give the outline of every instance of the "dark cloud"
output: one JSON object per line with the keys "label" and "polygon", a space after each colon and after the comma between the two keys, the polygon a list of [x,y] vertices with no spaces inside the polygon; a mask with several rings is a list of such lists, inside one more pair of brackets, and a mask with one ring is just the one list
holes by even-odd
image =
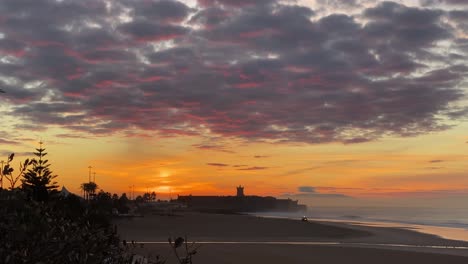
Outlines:
{"label": "dark cloud", "polygon": [[[15,154],[15,157],[24,157],[33,156],[33,153],[31,152],[18,152],[6,150],[0,150],[0,160],[6,160],[9,155],[13,153]],[[16,161],[16,158],[15,159]]]}
{"label": "dark cloud", "polygon": [[265,5],[274,3],[277,0],[258,0],[254,1],[246,0],[197,0],[198,4],[204,7],[211,6],[222,5],[234,7],[243,7],[257,5]]}
{"label": "dark cloud", "polygon": [[444,162],[444,160],[440,160],[438,159],[436,160],[430,160],[429,163],[439,163]]}
{"label": "dark cloud", "polygon": [[285,197],[294,199],[298,199],[317,198],[335,198],[342,199],[347,198],[349,199],[353,197],[345,195],[344,194],[334,193],[329,193],[331,194],[325,193],[310,193],[304,192],[306,193],[289,193],[281,195],[283,197]]}
{"label": "dark cloud", "polygon": [[468,10],[451,10],[453,11],[449,11],[449,17],[454,20],[456,21],[463,22],[467,22],[468,20]]}
{"label": "dark cloud", "polygon": [[242,164],[238,165],[233,165],[232,167],[238,168],[241,167],[246,167],[249,165],[245,165]]}
{"label": "dark cloud", "polygon": [[455,5],[464,6],[468,5],[468,2],[464,0],[420,0],[421,4],[425,6],[433,5],[444,4]]}
{"label": "dark cloud", "polygon": [[309,167],[297,169],[291,170],[277,176],[288,176],[295,175],[303,173],[310,171],[316,170],[324,167],[322,166],[312,166],[314,167]]}
{"label": "dark cloud", "polygon": [[452,111],[447,112],[447,116],[455,120],[458,120],[463,119],[468,117],[468,107],[463,108],[457,109],[456,109]]}
{"label": "dark cloud", "polygon": [[181,22],[190,14],[191,10],[188,6],[181,2],[172,0],[140,1],[134,1],[130,0],[125,2],[126,6],[133,10],[136,17],[141,17],[145,19],[153,19],[162,22],[170,23],[171,22]]}
{"label": "dark cloud", "polygon": [[282,196],[294,198],[337,198],[341,199],[346,198],[353,198],[340,192],[353,191],[359,190],[360,192],[364,189],[358,188],[342,188],[338,187],[316,186],[318,187],[312,186],[299,186],[297,189],[298,193],[283,194]]}
{"label": "dark cloud", "polygon": [[154,41],[154,42],[173,39],[180,36],[184,35],[187,31],[184,27],[172,25],[166,25],[157,23],[153,23],[147,20],[137,20],[121,25],[119,29],[124,33],[134,38],[135,40],[144,42],[148,41]]}
{"label": "dark cloud", "polygon": [[[364,190],[363,188],[344,187],[337,187],[323,186],[314,187],[320,191],[337,192],[349,191]],[[374,190],[376,189],[371,189]]]}
{"label": "dark cloud", "polygon": [[[333,13],[321,18],[309,7],[283,4],[273,0],[254,1],[200,0],[195,10],[180,2],[164,0],[155,1],[103,0],[66,1],[44,0],[26,1],[6,0],[0,2],[0,11],[3,15],[0,24],[0,53],[4,57],[0,63],[1,86],[7,93],[1,97],[10,107],[10,114],[18,117],[24,127],[58,125],[74,133],[107,135],[112,133],[139,130],[153,131],[160,136],[206,135],[232,139],[239,138],[250,141],[320,143],[329,142],[357,143],[375,140],[383,136],[411,136],[443,130],[450,127],[444,120],[463,120],[467,115],[465,110],[454,107],[465,95],[461,88],[468,71],[464,58],[468,47],[466,40],[457,38],[447,19],[462,26],[465,15],[462,11],[449,13],[434,9],[411,7],[391,2],[381,2],[367,9],[360,7],[358,1],[321,1],[325,5],[339,5],[362,9],[359,14],[366,22],[349,15]],[[192,146],[199,149],[231,152],[227,148],[207,142]],[[453,52],[445,55],[437,45],[441,41],[454,43]],[[143,133],[126,133],[137,136]]]}
{"label": "dark cloud", "polygon": [[205,150],[218,151],[228,153],[236,153],[233,151],[228,149],[227,150],[225,146],[205,144],[194,144],[192,146],[198,149]]}
{"label": "dark cloud", "polygon": [[315,187],[309,186],[299,186],[298,189],[299,192],[304,193],[314,193],[316,192]]}
{"label": "dark cloud", "polygon": [[333,193],[329,194],[306,193],[301,193],[297,194],[291,195],[292,197],[301,198],[353,198],[344,194]]}
{"label": "dark cloud", "polygon": [[205,28],[211,28],[225,21],[230,18],[230,13],[229,11],[222,8],[215,6],[211,6],[213,7],[208,7],[198,12],[190,19],[190,23],[191,23],[202,26]]}
{"label": "dark cloud", "polygon": [[88,137],[83,135],[75,134],[61,133],[63,134],[56,134],[55,137],[59,138],[63,138],[80,139],[86,139],[90,137]]}
{"label": "dark cloud", "polygon": [[340,8],[359,7],[360,5],[360,4],[358,0],[316,0],[317,3],[321,5],[327,6],[333,8]]}
{"label": "dark cloud", "polygon": [[252,166],[254,167],[242,168],[236,170],[245,171],[250,171],[261,170],[265,170],[270,168],[266,167]]}
{"label": "dark cloud", "polygon": [[364,15],[373,21],[364,26],[365,32],[370,41],[373,41],[379,47],[389,47],[398,48],[399,54],[403,56],[402,51],[407,51],[418,52],[421,48],[431,46],[436,41],[451,38],[451,33],[448,26],[444,24],[441,20],[443,12],[439,10],[422,9],[406,7],[406,6],[391,2],[384,2],[375,7],[364,10]]}
{"label": "dark cloud", "polygon": [[427,167],[424,169],[435,170],[443,169],[445,167]]}
{"label": "dark cloud", "polygon": [[14,128],[18,130],[31,131],[43,131],[47,130],[47,126],[39,124],[36,124],[24,123],[22,124],[18,124],[14,125]]}
{"label": "dark cloud", "polygon": [[271,156],[263,155],[255,155],[254,158],[267,158]]}
{"label": "dark cloud", "polygon": [[225,167],[229,166],[229,164],[219,163],[205,163],[210,166],[221,167]]}

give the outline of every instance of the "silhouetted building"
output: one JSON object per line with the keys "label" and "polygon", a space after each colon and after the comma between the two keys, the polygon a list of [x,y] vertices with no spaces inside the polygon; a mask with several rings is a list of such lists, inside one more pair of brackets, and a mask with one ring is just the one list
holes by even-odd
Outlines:
{"label": "silhouetted building", "polygon": [[240,185],[237,187],[237,197],[244,197],[244,187]]}
{"label": "silhouetted building", "polygon": [[237,196],[194,196],[190,195],[186,196],[178,196],[177,201],[184,204],[189,208],[200,211],[236,212],[248,212],[283,211],[287,212],[296,211],[304,211],[308,208],[304,205],[298,204],[298,200],[284,199],[279,199],[269,196],[265,197],[257,196],[244,196],[244,187],[237,186]]}

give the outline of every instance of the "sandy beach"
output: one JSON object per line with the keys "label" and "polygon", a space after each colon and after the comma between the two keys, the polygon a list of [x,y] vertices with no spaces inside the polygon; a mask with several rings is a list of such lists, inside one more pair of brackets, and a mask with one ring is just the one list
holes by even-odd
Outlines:
{"label": "sandy beach", "polygon": [[343,223],[319,222],[315,221],[303,222],[297,220],[266,218],[244,215],[233,215],[186,213],[182,213],[175,216],[149,216],[133,218],[123,218],[115,220],[120,236],[128,241],[133,240],[144,244],[143,249],[138,245],[135,249],[136,253],[146,255],[150,254],[154,255],[159,254],[168,259],[170,264],[175,259],[167,242],[167,238],[187,235],[189,240],[197,242],[201,247],[194,259],[196,263],[342,263],[468,263],[468,242],[442,239],[436,236],[399,228],[366,226]]}

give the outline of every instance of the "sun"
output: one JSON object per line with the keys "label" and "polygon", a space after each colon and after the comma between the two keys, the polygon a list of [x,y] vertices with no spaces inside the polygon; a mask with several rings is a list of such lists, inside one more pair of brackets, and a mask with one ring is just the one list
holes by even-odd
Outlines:
{"label": "sun", "polygon": [[171,176],[173,174],[169,171],[160,171],[159,177],[162,178],[167,178]]}

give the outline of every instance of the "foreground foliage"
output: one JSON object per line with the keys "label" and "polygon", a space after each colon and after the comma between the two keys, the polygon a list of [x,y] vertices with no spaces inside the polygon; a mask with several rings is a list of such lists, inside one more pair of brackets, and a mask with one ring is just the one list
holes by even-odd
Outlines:
{"label": "foreground foliage", "polygon": [[2,200],[0,210],[0,253],[0,263],[36,263],[125,263],[119,244],[119,239],[115,232],[106,221],[83,207],[78,197],[72,196],[55,200],[48,203],[43,203],[21,199],[22,193],[18,192],[13,194],[10,192],[8,200]]}

